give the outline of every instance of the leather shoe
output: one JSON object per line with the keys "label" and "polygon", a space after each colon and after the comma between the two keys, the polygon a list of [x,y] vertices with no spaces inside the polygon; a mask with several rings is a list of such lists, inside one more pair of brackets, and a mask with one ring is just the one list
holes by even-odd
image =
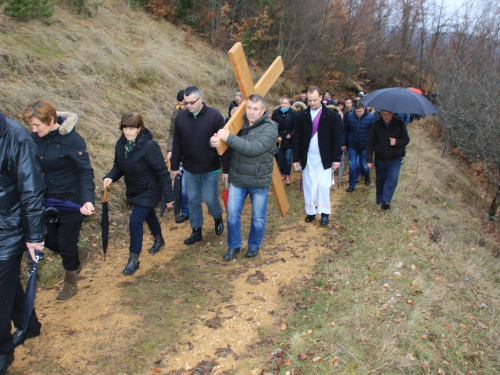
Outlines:
{"label": "leather shoe", "polygon": [[371,182],[370,177],[366,177],[368,178],[365,178],[365,186],[369,186]]}
{"label": "leather shoe", "polygon": [[355,189],[355,187],[351,186],[349,186],[346,190],[346,192],[353,192]]}
{"label": "leather shoe", "polygon": [[24,332],[20,329],[17,329],[13,334],[13,339],[14,347],[16,347],[24,343],[25,340],[33,338],[40,336],[41,330],[40,332],[41,326],[40,322],[39,324],[38,322],[39,327],[34,329],[28,329],[26,333],[22,333]]}
{"label": "leather shoe", "polygon": [[322,215],[321,221],[320,225],[323,226],[327,226],[329,222],[329,216],[327,215]]}
{"label": "leather shoe", "polygon": [[183,242],[188,245],[189,245],[202,240],[202,228],[200,227],[198,228],[193,228],[191,235]]}
{"label": "leather shoe", "polygon": [[314,219],[315,221],[315,215],[307,215],[305,219],[305,222],[309,222],[308,223],[313,221]]}
{"label": "leather shoe", "polygon": [[224,229],[223,219],[222,216],[218,219],[214,219],[215,225],[215,231],[216,235],[220,235],[223,233]]}
{"label": "leather shoe", "polygon": [[14,351],[12,351],[12,352],[4,354],[0,354],[0,375],[4,375],[6,373],[7,369],[12,362],[14,358]]}
{"label": "leather shoe", "polygon": [[384,210],[389,210],[390,208],[390,204],[388,203],[382,202],[381,205],[381,209]]}
{"label": "leather shoe", "polygon": [[187,220],[189,220],[189,216],[187,216],[180,214],[182,215],[180,215],[175,218],[175,222],[177,223],[181,223]]}
{"label": "leather shoe", "polygon": [[254,257],[258,255],[259,248],[249,248],[245,255],[245,257]]}
{"label": "leather shoe", "polygon": [[240,252],[240,248],[239,247],[237,248],[229,248],[227,252],[223,255],[223,259],[227,261],[234,259],[234,256]]}

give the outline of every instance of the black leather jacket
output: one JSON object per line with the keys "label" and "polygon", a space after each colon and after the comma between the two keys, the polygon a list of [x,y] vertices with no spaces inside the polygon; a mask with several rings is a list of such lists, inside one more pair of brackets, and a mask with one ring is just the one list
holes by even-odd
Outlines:
{"label": "black leather jacket", "polygon": [[44,209],[45,184],[37,157],[37,148],[28,131],[18,123],[0,113],[0,260],[7,260],[21,255],[26,249],[25,242],[38,243],[44,240],[46,232]]}

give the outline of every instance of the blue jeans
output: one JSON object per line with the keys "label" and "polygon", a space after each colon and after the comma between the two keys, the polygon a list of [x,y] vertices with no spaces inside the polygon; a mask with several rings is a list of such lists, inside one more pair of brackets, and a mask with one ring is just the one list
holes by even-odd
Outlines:
{"label": "blue jeans", "polygon": [[279,153],[278,162],[279,160],[279,167],[281,174],[283,174],[289,176],[291,173],[291,160],[293,148],[284,149],[280,148]]}
{"label": "blue jeans", "polygon": [[396,188],[401,167],[401,158],[393,161],[385,162],[375,160],[376,176],[376,198],[377,202],[386,203],[390,203]]}
{"label": "blue jeans", "polygon": [[183,173],[182,178],[182,187],[181,191],[182,195],[181,210],[181,215],[185,216],[189,216],[188,202],[188,198],[185,185],[185,178]]}
{"label": "blue jeans", "polygon": [[366,163],[366,150],[356,150],[352,148],[348,148],[349,168],[349,183],[350,187],[355,187],[357,178],[360,173],[360,168],[365,178],[369,178],[370,174],[370,170]]}
{"label": "blue jeans", "polygon": [[187,196],[188,196],[189,220],[192,228],[201,228],[203,224],[202,197],[207,206],[209,213],[214,219],[218,219],[222,217],[223,210],[221,206],[218,194],[218,185],[220,177],[220,173],[216,172],[201,174],[193,174],[184,169],[184,178]]}
{"label": "blue jeans", "polygon": [[237,187],[230,183],[227,212],[227,243],[229,248],[236,248],[241,247],[242,243],[241,234],[241,214],[245,198],[250,195],[252,207],[252,214],[250,230],[248,240],[248,247],[255,249],[260,247],[264,233],[266,224],[267,204],[269,188],[253,188]]}
{"label": "blue jeans", "polygon": [[161,235],[161,229],[160,224],[156,215],[154,208],[139,206],[134,206],[132,212],[130,219],[129,225],[130,235],[130,244],[129,251],[135,253],[140,253],[142,249],[143,237],[143,223],[145,220],[153,236]]}

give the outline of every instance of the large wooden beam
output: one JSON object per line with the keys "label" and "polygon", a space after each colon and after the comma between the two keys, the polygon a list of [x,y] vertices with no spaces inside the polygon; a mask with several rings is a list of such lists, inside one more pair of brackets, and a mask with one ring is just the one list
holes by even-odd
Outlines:
{"label": "large wooden beam", "polygon": [[[229,56],[239,87],[244,99],[236,111],[225,126],[232,134],[237,134],[244,125],[244,121],[243,117],[246,113],[246,99],[251,95],[255,93],[265,96],[269,90],[284,70],[284,66],[281,57],[277,57],[273,63],[267,70],[254,87],[254,85],[244,52],[242,44],[238,41],[228,52]],[[290,207],[287,198],[283,183],[276,161],[274,161],[274,165],[271,188],[277,203],[280,215],[285,216]],[[221,140],[220,145],[217,149],[220,156],[227,150],[227,144]]]}

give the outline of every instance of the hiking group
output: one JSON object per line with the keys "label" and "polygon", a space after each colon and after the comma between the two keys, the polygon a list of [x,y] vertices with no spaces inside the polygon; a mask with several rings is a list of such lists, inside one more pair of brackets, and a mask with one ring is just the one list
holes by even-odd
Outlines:
{"label": "hiking group", "polygon": [[[170,120],[166,158],[138,112],[123,114],[118,126],[122,133],[116,143],[113,165],[102,181],[103,190],[124,176],[127,203],[132,207],[129,223],[129,255],[123,274],[133,275],[139,267],[143,241],[143,222],[147,223],[154,241],[148,253],[155,254],[166,245],[161,226],[155,211],[160,202],[169,209],[174,205],[173,178],[182,175],[181,211],[175,218],[176,223],[190,222],[191,231],[184,241],[187,246],[202,241],[204,220],[202,205],[204,201],[212,218],[215,235],[220,236],[225,231],[222,207],[219,196],[220,178],[230,187],[227,202],[227,251],[221,256],[229,262],[242,250],[241,217],[244,201],[249,195],[251,206],[251,219],[245,257],[258,256],[266,227],[267,203],[276,157],[283,183],[290,186],[292,165],[301,175],[307,224],[313,222],[317,214],[321,215],[320,226],[328,226],[331,209],[330,199],[333,170],[340,168],[342,152],[347,152],[349,160],[349,193],[354,191],[360,175],[367,187],[371,184],[370,167],[376,166],[376,202],[385,210],[389,209],[409,139],[404,120],[408,114],[395,114],[385,110],[368,109],[358,100],[349,98],[334,100],[329,92],[322,93],[318,86],[310,86],[294,103],[288,95],[280,97],[280,106],[268,112],[265,99],[256,93],[245,100],[240,92],[235,94],[226,118],[217,110],[204,103],[202,91],[193,85],[177,93],[177,103]],[[77,277],[89,255],[88,251],[77,246],[83,221],[95,212],[94,174],[85,140],[77,133],[78,116],[71,112],[59,112],[48,100],[34,100],[26,107],[22,117],[33,133],[0,112],[0,305],[0,375],[4,374],[13,359],[15,346],[22,343],[13,341],[11,321],[17,329],[23,326],[24,291],[20,281],[21,256],[27,251],[35,262],[35,251],[45,247],[61,255],[65,275],[63,288],[55,299],[59,302],[69,301],[77,292]],[[244,124],[238,134],[231,134],[224,126],[243,102],[245,106]],[[41,325],[33,312],[23,339],[39,336]],[[224,141],[229,148],[221,157],[215,149]]]}

